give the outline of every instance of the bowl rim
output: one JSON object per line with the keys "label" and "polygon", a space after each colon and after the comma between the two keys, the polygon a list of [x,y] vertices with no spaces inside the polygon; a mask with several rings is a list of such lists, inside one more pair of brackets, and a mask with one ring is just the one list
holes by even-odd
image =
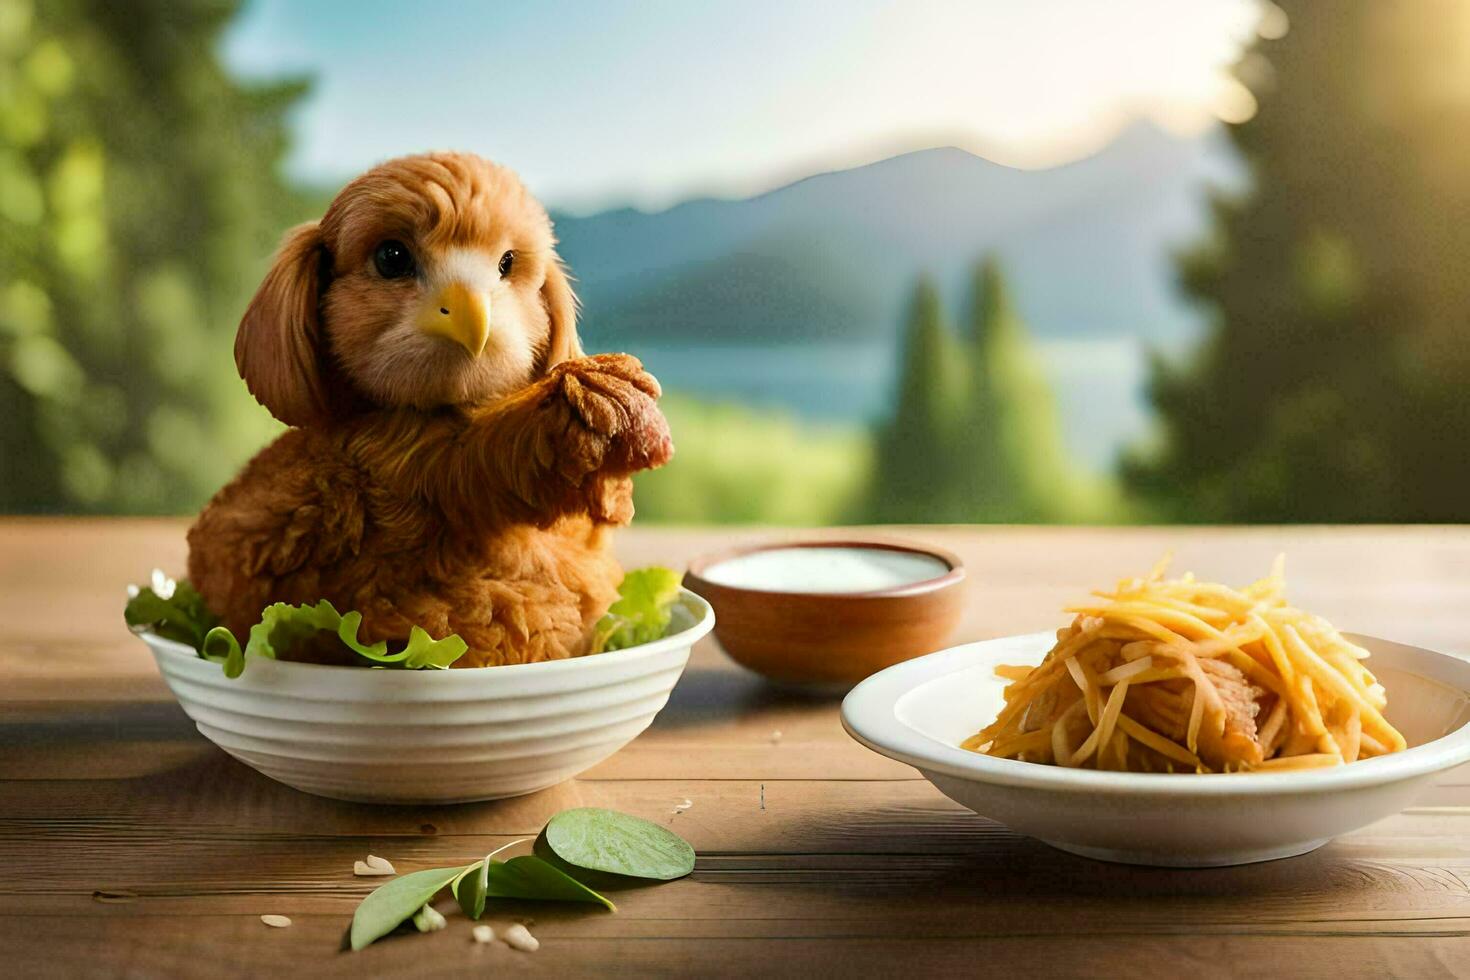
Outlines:
{"label": "bowl rim", "polygon": [[[690,626],[654,641],[600,654],[520,664],[423,670],[395,670],[277,660],[272,661],[274,669],[301,676],[341,676],[345,670],[353,676],[385,678],[379,682],[389,686],[412,677],[414,683],[455,683],[450,677],[457,677],[461,683],[471,677],[508,677],[541,676],[584,669],[589,665],[608,665],[634,662],[663,654],[673,649],[690,647],[714,629],[715,612],[707,600],[687,588],[681,587],[678,598],[681,605],[697,615]],[[195,662],[208,663],[194,648],[145,629],[135,633],[160,655]]]}
{"label": "bowl rim", "polygon": [[[841,712],[843,726],[850,736],[873,751],[921,770],[967,781],[1024,789],[1166,797],[1294,795],[1339,792],[1428,775],[1470,761],[1470,721],[1440,737],[1400,752],[1335,767],[1281,772],[1181,774],[1125,773],[1068,768],[991,757],[946,744],[909,726],[895,715],[899,701],[921,685],[975,666],[975,659],[987,646],[1033,642],[1047,650],[1056,643],[1054,631],[995,638],[957,646],[888,667],[858,684],[844,699]],[[1467,664],[1466,658],[1370,636],[1348,633],[1348,637],[1361,644],[1399,647],[1421,654]]]}
{"label": "bowl rim", "polygon": [[[904,598],[932,593],[960,582],[967,576],[963,560],[952,551],[932,545],[890,537],[853,535],[829,538],[798,538],[741,545],[699,556],[689,563],[685,581],[702,594],[708,594],[704,590],[717,590],[732,594],[740,593],[798,601],[838,601]],[[766,589],[715,582],[705,578],[703,573],[711,567],[736,558],[767,551],[792,549],[793,548],[843,548],[872,549],[924,555],[944,562],[949,569],[941,575],[885,588],[854,591],[819,592]]]}

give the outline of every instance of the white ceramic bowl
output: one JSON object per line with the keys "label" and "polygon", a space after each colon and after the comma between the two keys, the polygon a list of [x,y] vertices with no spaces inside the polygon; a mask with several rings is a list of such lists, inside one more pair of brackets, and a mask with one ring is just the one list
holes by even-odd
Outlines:
{"label": "white ceramic bowl", "polygon": [[711,630],[715,616],[704,599],[683,590],[669,635],[653,643],[583,658],[497,667],[411,671],[346,668],[251,658],[240,678],[227,679],[218,664],[199,658],[193,648],[146,633],[140,634],[153,652],[163,677],[200,732],[231,755],[273,779],[310,793],[343,800],[390,803],[449,803],[517,796],[553,786],[606,759],[649,726],[684,670],[693,644]]}
{"label": "white ceramic bowl", "polygon": [[993,720],[1003,703],[1003,681],[995,677],[994,666],[1003,663],[1035,665],[1055,643],[1055,634],[1043,633],[964,645],[890,667],[859,684],[843,701],[843,724],[855,739],[879,753],[915,767],[943,793],[976,812],[1061,849],[1097,859],[1138,864],[1195,867],[1243,864],[1306,853],[1336,836],[1401,811],[1440,772],[1470,760],[1470,661],[1369,637],[1352,638],[1372,653],[1369,665],[1388,692],[1387,719],[1406,735],[1407,751],[1332,768],[1280,773],[1180,775],[1118,773],[1064,768],[989,757],[958,748],[960,742]]}

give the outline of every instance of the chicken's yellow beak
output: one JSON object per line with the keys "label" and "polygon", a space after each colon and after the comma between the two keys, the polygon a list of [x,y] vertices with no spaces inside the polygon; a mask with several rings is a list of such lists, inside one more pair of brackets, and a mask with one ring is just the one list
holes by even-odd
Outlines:
{"label": "chicken's yellow beak", "polygon": [[489,337],[489,305],[487,297],[459,282],[453,282],[444,287],[425,309],[418,321],[419,329],[426,334],[442,336],[455,341],[473,356],[478,356],[483,350]]}

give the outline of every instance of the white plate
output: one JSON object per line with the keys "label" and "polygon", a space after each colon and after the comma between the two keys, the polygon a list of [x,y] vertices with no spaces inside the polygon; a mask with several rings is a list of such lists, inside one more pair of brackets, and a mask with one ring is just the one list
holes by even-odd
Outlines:
{"label": "white plate", "polygon": [[556,785],[607,758],[648,727],[682,674],[693,644],[711,630],[715,616],[706,601],[685,589],[675,610],[670,635],[652,643],[583,658],[494,667],[412,671],[316,665],[250,657],[240,678],[226,679],[219,664],[201,659],[191,647],[145,632],[140,634],[154,654],[162,676],[200,732],[231,755],[272,778],[306,792],[344,800],[398,803],[447,803],[518,796]]}
{"label": "white plate", "polygon": [[1278,773],[1179,775],[1101,772],[993,758],[958,748],[960,742],[996,718],[1005,682],[993,674],[1000,663],[1035,665],[1055,643],[1055,634],[1043,633],[968,644],[895,665],[863,681],[844,699],[842,716],[847,732],[870,749],[915,767],[948,797],[1015,830],[1076,854],[1125,863],[1192,867],[1242,864],[1304,853],[1341,834],[1401,811],[1442,771],[1470,760],[1470,661],[1371,637],[1351,637],[1373,654],[1367,663],[1388,692],[1387,718],[1407,737],[1407,751],[1332,768]]}

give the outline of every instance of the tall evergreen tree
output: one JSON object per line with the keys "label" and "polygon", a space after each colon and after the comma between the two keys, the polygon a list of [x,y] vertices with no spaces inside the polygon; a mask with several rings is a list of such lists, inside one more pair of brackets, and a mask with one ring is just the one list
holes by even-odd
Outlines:
{"label": "tall evergreen tree", "polygon": [[968,503],[968,520],[1026,522],[1066,519],[1070,515],[1073,481],[1053,391],[1030,344],[1027,328],[1016,309],[997,259],[989,256],[973,272],[968,318],[969,382],[964,436],[966,470],[961,474],[962,496]]}
{"label": "tall evergreen tree", "polygon": [[915,288],[905,330],[895,415],[878,433],[873,482],[873,518],[879,521],[943,522],[961,519],[954,514],[955,435],[962,401],[962,352],[958,350],[952,330],[946,322],[935,283],[924,279]]}
{"label": "tall evergreen tree", "polygon": [[0,2],[0,232],[0,456],[0,511],[75,510],[149,512],[186,510],[197,506],[275,426],[235,378],[230,350],[234,327],[282,227],[299,216],[276,171],[287,140],[282,116],[303,90],[299,83],[246,88],[227,77],[215,54],[221,30],[238,5],[228,0],[46,0]]}
{"label": "tall evergreen tree", "polygon": [[1267,521],[1464,521],[1470,510],[1470,273],[1470,100],[1463,98],[1470,71],[1470,4],[1428,0],[1413,4],[1288,2],[1291,31],[1244,60],[1237,74],[1257,91],[1260,112],[1230,133],[1250,169],[1254,186],[1242,196],[1216,198],[1214,232],[1180,260],[1183,287],[1215,314],[1215,324],[1193,361],[1180,365],[1155,363],[1151,392],[1162,422],[1160,444],[1136,455],[1124,472],[1176,519]]}
{"label": "tall evergreen tree", "polygon": [[905,333],[895,415],[878,433],[875,450],[872,519],[895,522],[1038,522],[1099,519],[1112,504],[1111,497],[1071,468],[1063,441],[1053,393],[1032,349],[1025,324],[1013,304],[997,261],[986,259],[973,273],[967,332],[958,338],[946,323],[934,284],[923,280],[916,289]]}

